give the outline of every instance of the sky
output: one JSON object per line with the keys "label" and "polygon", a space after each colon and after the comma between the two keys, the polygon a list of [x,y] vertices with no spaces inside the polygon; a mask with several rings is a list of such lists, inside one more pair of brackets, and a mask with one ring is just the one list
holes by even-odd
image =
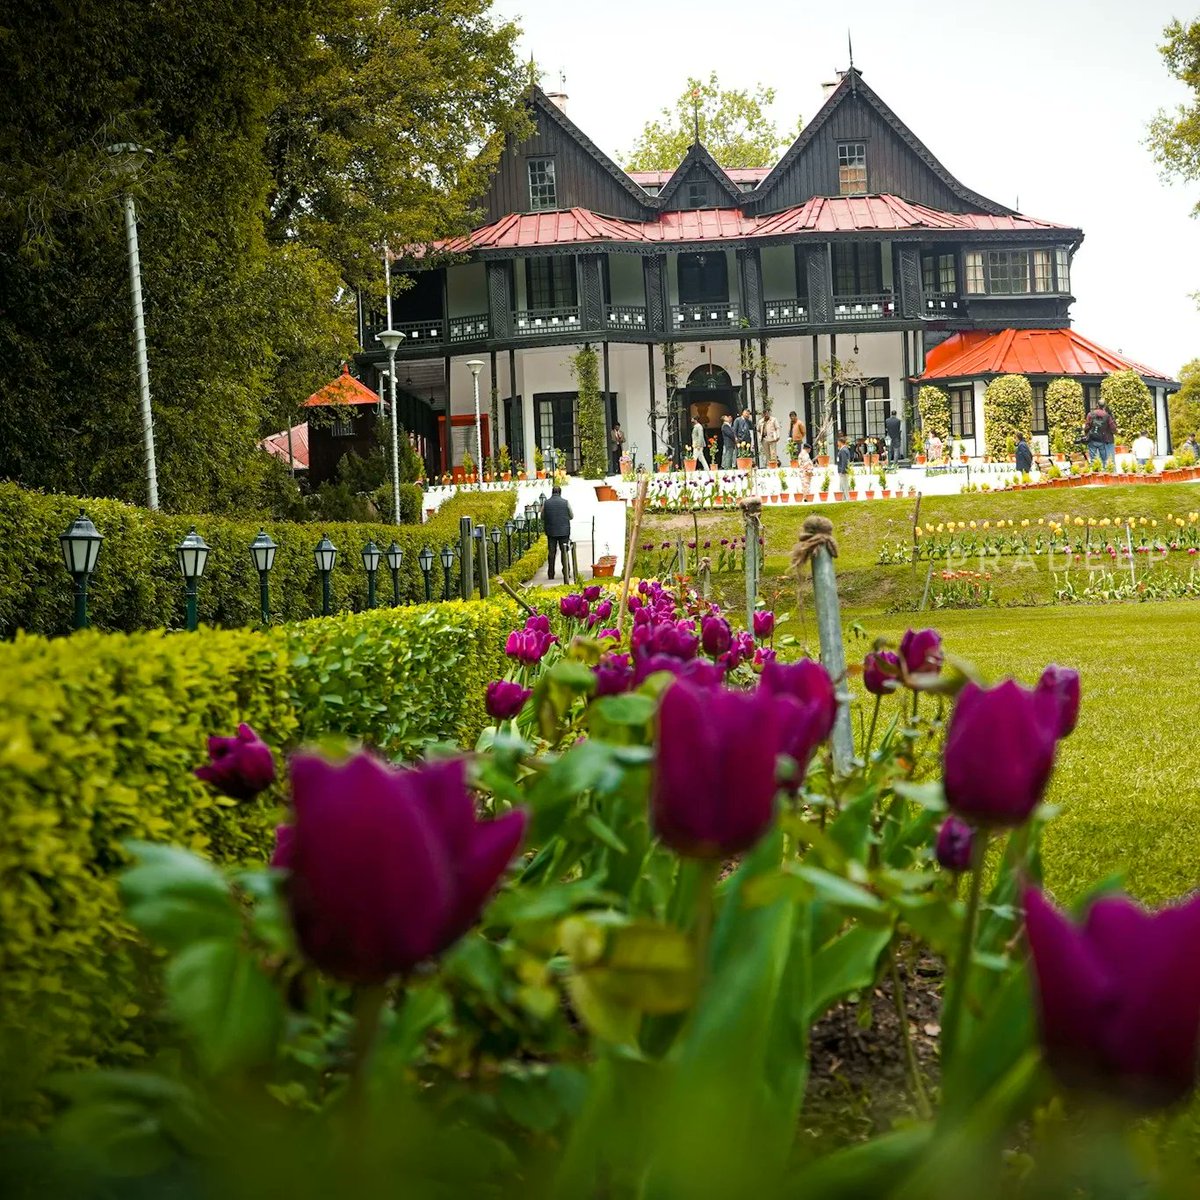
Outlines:
{"label": "sky", "polygon": [[1175,378],[1182,363],[1200,356],[1200,312],[1190,293],[1200,291],[1200,219],[1190,217],[1200,186],[1164,182],[1144,142],[1148,123],[1160,107],[1173,108],[1188,99],[1188,90],[1169,75],[1158,51],[1164,26],[1176,15],[1186,22],[1200,12],[1155,0],[1023,0],[939,7],[910,0],[860,0],[848,5],[803,5],[783,0],[731,5],[728,0],[608,0],[590,5],[563,0],[495,0],[495,12],[521,24],[523,54],[536,60],[545,90],[556,90],[564,74],[569,114],[590,138],[620,162],[646,124],[681,93],[689,76],[705,77],[715,69],[723,86],[750,88],[761,82],[777,89],[772,115],[782,130],[812,117],[823,102],[820,84],[847,66],[847,25],[852,37],[855,64],[870,85],[954,176],[971,189],[1035,217],[1083,228],[1085,237],[1073,265],[1073,327],[1093,340]]}

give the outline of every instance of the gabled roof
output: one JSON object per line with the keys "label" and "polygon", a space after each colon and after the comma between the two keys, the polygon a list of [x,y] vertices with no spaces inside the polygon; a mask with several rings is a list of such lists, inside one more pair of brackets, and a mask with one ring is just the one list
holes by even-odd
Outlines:
{"label": "gabled roof", "polygon": [[[757,184],[771,172],[771,167],[753,167],[747,168],[719,167],[723,174],[736,184],[747,183]],[[632,180],[641,186],[664,186],[676,171],[673,170],[653,170],[649,171],[631,171],[627,173]]]}
{"label": "gabled roof", "polygon": [[1170,376],[1097,345],[1072,329],[1007,329],[992,333],[974,331],[955,334],[929,351],[923,374],[917,378],[923,381],[962,379],[1009,374],[1041,376],[1100,376],[1131,369],[1144,379],[1172,383]]}
{"label": "gabled roof", "polygon": [[343,405],[377,405],[380,401],[378,395],[349,373],[349,365],[344,363],[340,375],[313,394],[304,403],[304,407]]}
{"label": "gabled roof", "polygon": [[258,446],[275,457],[299,470],[307,470],[309,466],[308,427],[307,422],[292,426],[290,433],[291,454],[289,457],[289,430],[284,430],[270,435],[259,442]]}
{"label": "gabled roof", "polygon": [[669,204],[686,179],[700,173],[714,182],[720,194],[735,205],[739,203],[743,194],[733,183],[706,148],[698,142],[691,144],[685,157],[657,196],[657,205],[664,208]]}
{"label": "gabled roof", "polygon": [[948,188],[965,203],[981,212],[996,215],[1010,215],[1014,211],[965,187],[944,167],[918,138],[865,82],[857,68],[850,67],[822,107],[755,191],[756,200],[765,197],[812,141],[834,112],[851,96],[857,96],[873,107],[878,114],[938,178]]}
{"label": "gabled roof", "polygon": [[737,208],[667,211],[650,220],[638,221],[607,217],[579,207],[567,210],[508,215],[469,234],[437,244],[437,248],[454,253],[577,244],[627,242],[632,243],[683,242],[774,237],[806,232],[823,233],[866,231],[1062,231],[1072,236],[1077,230],[1017,214],[999,216],[982,213],[948,213],[885,195],[854,197],[814,197],[801,206],[765,217],[749,215]]}

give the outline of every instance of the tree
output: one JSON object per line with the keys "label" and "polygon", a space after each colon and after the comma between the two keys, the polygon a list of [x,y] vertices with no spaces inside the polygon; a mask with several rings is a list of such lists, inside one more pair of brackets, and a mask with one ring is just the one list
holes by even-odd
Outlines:
{"label": "tree", "polygon": [[1170,432],[1173,446],[1181,445],[1190,434],[1200,432],[1200,359],[1193,359],[1180,369],[1180,389],[1168,398],[1168,415]]}
{"label": "tree", "polygon": [[578,410],[580,427],[581,473],[587,479],[602,479],[608,474],[607,441],[607,427],[604,410],[604,401],[600,392],[597,353],[591,345],[584,345],[570,360],[571,371],[578,385]]}
{"label": "tree", "polygon": [[[700,141],[722,167],[765,167],[776,163],[788,141],[765,111],[775,100],[775,90],[760,84],[752,89],[721,89],[715,70],[706,81],[689,78],[685,89],[672,106],[662,109],[658,120],[647,123],[622,165],[629,171],[675,170],[696,138],[696,107],[698,103]],[[799,134],[802,122],[798,121],[792,138]]]}
{"label": "tree", "polygon": [[1045,391],[1045,409],[1051,449],[1055,453],[1066,454],[1079,436],[1083,427],[1085,416],[1082,386],[1074,379],[1063,377],[1051,381]]}
{"label": "tree", "polygon": [[[1200,181],[1200,18],[1185,25],[1176,18],[1164,29],[1166,41],[1159,49],[1170,73],[1192,90],[1190,102],[1179,106],[1172,112],[1160,110],[1150,125],[1148,143],[1164,175],[1192,182]],[[1200,201],[1193,207],[1193,215],[1200,215]]]}
{"label": "tree", "polygon": [[1101,398],[1117,425],[1117,441],[1128,446],[1142,433],[1152,434],[1156,427],[1154,409],[1150,391],[1137,373],[1130,369],[1109,374],[1101,381]]}

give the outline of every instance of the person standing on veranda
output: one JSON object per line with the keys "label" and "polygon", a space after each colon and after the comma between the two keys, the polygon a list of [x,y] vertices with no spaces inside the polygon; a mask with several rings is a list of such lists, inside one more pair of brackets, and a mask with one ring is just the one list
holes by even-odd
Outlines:
{"label": "person standing on veranda", "polygon": [[736,456],[737,443],[731,414],[726,413],[723,417],[720,430],[721,464],[723,469],[733,469]]}
{"label": "person standing on veranda", "polygon": [[548,544],[548,579],[555,579],[556,554],[561,559],[563,580],[569,581],[568,548],[571,536],[571,521],[574,517],[569,503],[561,493],[561,487],[556,484],[552,488],[550,497],[544,502],[542,512],[542,521]]}
{"label": "person standing on veranda", "polygon": [[849,476],[851,465],[851,450],[846,436],[843,432],[839,436],[837,444],[836,463],[838,479],[838,490],[845,500],[850,500]]}
{"label": "person standing on veranda", "polygon": [[762,420],[760,431],[760,441],[764,449],[766,466],[778,462],[778,445],[780,437],[780,427],[773,414],[767,413]]}
{"label": "person standing on veranda", "polygon": [[610,433],[609,441],[610,445],[610,474],[615,475],[620,472],[620,461],[625,441],[625,436],[619,421],[614,421]]}
{"label": "person standing on veranda", "polygon": [[693,456],[699,469],[707,471],[709,466],[705,452],[705,431],[699,417],[694,417],[691,432],[691,443]]}

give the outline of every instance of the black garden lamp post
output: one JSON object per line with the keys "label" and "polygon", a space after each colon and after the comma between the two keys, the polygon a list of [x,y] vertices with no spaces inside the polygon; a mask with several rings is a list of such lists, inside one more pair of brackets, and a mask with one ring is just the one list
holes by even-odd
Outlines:
{"label": "black garden lamp post", "polygon": [[210,550],[209,546],[193,527],[176,548],[178,564],[185,582],[186,593],[186,630],[195,631],[198,625],[197,598],[199,581],[203,576]]}
{"label": "black garden lamp post", "polygon": [[516,528],[514,520],[510,518],[505,521],[504,528],[506,543],[507,565],[511,566],[513,561],[512,554],[512,535]]}
{"label": "black garden lamp post", "polygon": [[529,539],[531,541],[534,535],[537,516],[536,507],[531,503],[524,506],[524,511],[525,521]]}
{"label": "black garden lamp post", "polygon": [[371,539],[362,549],[361,556],[363,565],[367,574],[368,584],[368,594],[367,607],[372,610],[376,605],[376,585],[377,573],[382,556],[381,552]]}
{"label": "black garden lamp post", "polygon": [[270,624],[269,574],[272,569],[278,546],[263,529],[251,544],[250,551],[254,565],[259,574],[260,588],[260,605],[263,624]]}
{"label": "black garden lamp post", "polygon": [[524,531],[526,522],[523,513],[518,512],[513,519],[514,528],[517,534],[518,546],[518,556],[523,555],[525,551],[524,536]]}
{"label": "black garden lamp post", "polygon": [[88,582],[95,569],[103,537],[82,510],[79,516],[60,537],[60,545],[65,566],[74,581],[75,610],[74,615],[74,629],[82,629],[88,627],[87,598]]}
{"label": "black garden lamp post", "polygon": [[455,560],[455,551],[453,546],[447,545],[441,549],[440,558],[444,573],[444,581],[443,600],[449,600],[451,595],[450,588],[451,570]]}
{"label": "black garden lamp post", "polygon": [[425,598],[427,603],[432,601],[431,576],[434,559],[434,552],[426,545],[418,554],[418,563],[424,577]]}
{"label": "black garden lamp post", "polygon": [[399,573],[403,560],[403,550],[394,539],[384,553],[392,577],[393,597],[393,605],[397,607],[400,603],[400,588]]}
{"label": "black garden lamp post", "polygon": [[337,552],[336,548],[327,536],[323,536],[314,551],[314,557],[317,569],[322,579],[322,615],[328,616],[332,613],[331,598],[331,574],[336,562]]}
{"label": "black garden lamp post", "polygon": [[499,526],[493,526],[490,532],[490,537],[494,548],[495,566],[494,570],[497,575],[500,571],[500,556],[499,552],[501,536],[501,530]]}

